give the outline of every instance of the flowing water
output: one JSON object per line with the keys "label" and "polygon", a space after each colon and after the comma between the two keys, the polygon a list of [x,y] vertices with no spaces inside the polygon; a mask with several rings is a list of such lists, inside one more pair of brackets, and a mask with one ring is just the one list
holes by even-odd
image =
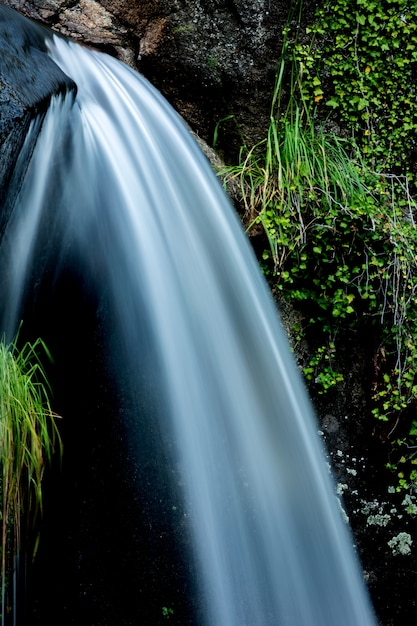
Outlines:
{"label": "flowing water", "polygon": [[79,91],[55,98],[45,116],[34,121],[21,156],[19,187],[2,247],[7,250],[10,291],[5,325],[12,336],[20,317],[23,295],[32,279],[35,264],[41,275],[43,259],[53,251],[57,276],[68,259],[88,259],[84,268],[105,295],[112,322],[108,348],[117,362],[118,377],[132,388],[143,386],[157,410],[160,431],[167,436],[179,475],[186,517],[190,525],[192,551],[203,614],[198,626],[344,626],[370,626],[374,621],[349,532],[341,516],[318,436],[316,422],[272,300],[242,229],[209,165],[178,116],[151,85],[132,70],[112,58],[51,36],[47,41],[51,57],[75,82]]}

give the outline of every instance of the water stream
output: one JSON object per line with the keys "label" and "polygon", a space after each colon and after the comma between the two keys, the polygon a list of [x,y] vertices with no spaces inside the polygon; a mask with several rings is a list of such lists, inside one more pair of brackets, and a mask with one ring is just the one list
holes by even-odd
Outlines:
{"label": "water stream", "polygon": [[30,154],[21,153],[19,192],[14,201],[4,242],[10,290],[4,324],[11,337],[21,317],[23,296],[31,280],[42,280],[42,268],[52,253],[57,278],[70,257],[84,263],[83,270],[105,295],[111,321],[108,352],[117,365],[114,377],[133,389],[141,387],[158,408],[159,430],[166,434],[181,481],[181,497],[191,531],[193,551],[206,626],[370,626],[374,619],[349,530],[343,522],[317,432],[317,425],[270,294],[238,220],[209,165],[178,116],[153,87],[131,69],[112,58],[51,35],[48,42],[50,57],[77,83],[78,93],[54,98],[45,116],[33,121],[27,141]]}

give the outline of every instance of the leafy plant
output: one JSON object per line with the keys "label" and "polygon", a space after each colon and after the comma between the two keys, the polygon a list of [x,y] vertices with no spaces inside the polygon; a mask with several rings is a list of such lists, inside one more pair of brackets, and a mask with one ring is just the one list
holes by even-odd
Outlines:
{"label": "leafy plant", "polygon": [[[303,327],[298,329],[299,339],[307,332],[315,337],[316,349],[303,371],[307,379],[321,393],[332,391],[344,378],[337,368],[338,335],[343,331],[366,328],[373,341],[370,415],[386,424],[385,434],[399,454],[410,466],[405,483],[417,483],[413,452],[417,439],[417,421],[411,417],[417,398],[417,235],[414,220],[416,205],[412,186],[413,174],[404,158],[411,148],[416,101],[408,102],[414,58],[414,27],[408,24],[417,9],[405,0],[366,3],[358,1],[358,13],[351,12],[348,1],[338,0],[334,3],[325,2],[318,10],[315,23],[301,35],[300,18],[291,19],[283,34],[283,44],[272,102],[269,131],[265,140],[252,148],[242,147],[239,164],[221,172],[222,177],[239,179],[246,210],[246,225],[249,234],[265,233],[268,244],[262,251],[261,265],[273,288],[287,300],[296,301],[306,315]],[[392,76],[399,82],[398,98],[408,100],[404,103],[406,115],[396,117],[395,124],[390,122],[395,86],[388,81],[388,94],[385,100],[381,84],[390,68],[382,68],[382,58],[395,64]],[[375,49],[385,36],[391,37],[393,25],[402,23],[399,47],[390,40],[380,52]],[[404,35],[408,26],[412,37],[410,43]],[[405,67],[401,81],[396,68]],[[379,18],[373,21],[373,8]],[[406,434],[398,438],[397,429]],[[391,459],[392,468],[398,465]]]}
{"label": "leafy plant", "polygon": [[316,103],[322,116],[330,110],[332,119],[337,120],[345,132],[354,137],[375,168],[395,169],[396,173],[413,174],[410,170],[410,157],[415,148],[415,135],[417,128],[416,74],[417,70],[417,4],[412,0],[357,0],[354,11],[350,0],[325,0],[317,10],[314,22],[307,28],[304,40],[294,46],[294,54],[305,67],[303,86],[305,95]]}
{"label": "leafy plant", "polygon": [[[48,397],[48,385],[38,355],[40,349],[48,355],[45,345],[39,340],[32,344],[27,343],[18,351],[16,341],[9,345],[0,342],[0,459],[1,477],[0,490],[2,529],[1,562],[2,599],[3,623],[6,606],[6,584],[11,571],[9,559],[19,553],[24,535],[23,520],[30,528],[34,528],[38,514],[42,512],[42,481],[46,463],[51,461],[52,455],[56,447],[61,451],[61,443]],[[36,552],[38,539],[34,543],[34,553]]]}
{"label": "leafy plant", "polygon": [[163,606],[165,607],[162,607],[162,616],[169,620],[170,616],[174,615],[174,611],[172,608]]}

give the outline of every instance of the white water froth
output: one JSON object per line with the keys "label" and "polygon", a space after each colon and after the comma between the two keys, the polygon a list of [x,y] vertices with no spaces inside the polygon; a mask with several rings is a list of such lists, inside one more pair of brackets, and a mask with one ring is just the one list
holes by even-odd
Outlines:
{"label": "white water froth", "polygon": [[112,58],[54,37],[48,44],[52,58],[77,84],[78,94],[55,99],[46,115],[22,186],[8,235],[15,243],[11,275],[16,301],[9,306],[13,317],[18,315],[20,294],[39,232],[46,222],[52,240],[58,230],[66,248],[98,257],[97,267],[106,289],[110,289],[124,350],[139,350],[138,328],[143,305],[151,322],[150,344],[158,359],[164,399],[168,408],[163,427],[169,429],[178,447],[185,482],[184,495],[192,525],[193,541],[209,626],[368,626],[375,623],[352,546],[352,539],[341,518],[316,431],[316,423],[274,305],[237,218],[209,166],[176,113],[142,77]]}

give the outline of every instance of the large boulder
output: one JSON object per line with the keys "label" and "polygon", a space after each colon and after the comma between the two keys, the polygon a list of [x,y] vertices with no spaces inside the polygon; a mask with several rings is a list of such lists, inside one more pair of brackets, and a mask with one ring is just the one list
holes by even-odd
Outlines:
{"label": "large boulder", "polygon": [[216,129],[219,145],[227,155],[237,150],[243,138],[250,143],[263,138],[269,119],[270,105],[275,77],[276,64],[280,49],[280,34],[288,13],[290,0],[278,0],[273,3],[267,0],[106,0],[3,0],[4,4],[17,9],[24,14],[47,24],[64,35],[111,53],[140,71],[155,84],[197,133],[210,144]]}

